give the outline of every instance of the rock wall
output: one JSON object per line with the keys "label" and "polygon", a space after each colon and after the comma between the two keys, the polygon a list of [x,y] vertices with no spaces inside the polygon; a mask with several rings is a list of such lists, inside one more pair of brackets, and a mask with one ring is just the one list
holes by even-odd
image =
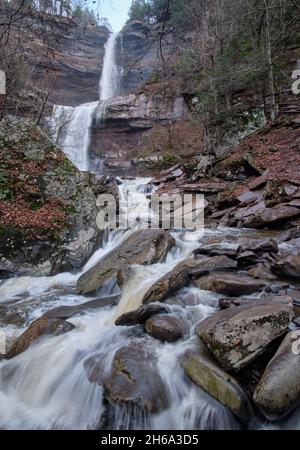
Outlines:
{"label": "rock wall", "polygon": [[147,143],[149,137],[149,133],[155,133],[159,128],[161,132],[160,146],[157,150],[162,150],[168,143],[168,125],[183,121],[188,118],[189,112],[183,97],[179,95],[177,96],[164,97],[157,94],[147,95],[143,93],[117,97],[108,101],[105,110],[99,108],[93,122],[91,134],[91,154],[104,157],[106,167],[113,169],[129,169],[136,165],[143,162],[156,164],[163,159],[163,155],[154,148]]}
{"label": "rock wall", "polygon": [[77,18],[70,18],[46,14],[40,15],[32,10],[31,15],[26,18],[19,34],[13,29],[10,38],[16,45],[21,42],[21,52],[26,58],[29,64],[28,73],[20,74],[24,79],[28,78],[24,87],[20,93],[21,103],[18,114],[27,116],[34,107],[35,102],[47,97],[50,112],[52,104],[73,106],[97,100],[99,96],[99,80],[103,62],[104,52],[104,46],[110,33],[107,28],[94,25],[83,26]]}
{"label": "rock wall", "polygon": [[0,122],[0,125],[0,257],[0,278],[23,274],[48,275],[65,270],[79,269],[92,254],[101,237],[101,233],[96,224],[97,209],[95,192],[88,173],[80,173],[66,157],[39,128],[29,121],[23,119]]}
{"label": "rock wall", "polygon": [[118,42],[116,58],[118,66],[122,69],[122,77],[120,85],[120,94],[123,95],[134,92],[147,81],[158,67],[161,62],[158,56],[158,41],[155,29],[150,27],[139,21],[132,21],[125,25],[125,26],[120,34]]}

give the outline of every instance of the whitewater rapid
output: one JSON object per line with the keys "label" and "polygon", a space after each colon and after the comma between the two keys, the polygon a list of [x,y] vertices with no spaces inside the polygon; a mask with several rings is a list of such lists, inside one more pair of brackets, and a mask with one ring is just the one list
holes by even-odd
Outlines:
{"label": "whitewater rapid", "polygon": [[[42,338],[17,357],[0,363],[0,429],[93,429],[98,427],[104,411],[102,402],[103,394],[101,386],[89,382],[84,367],[84,361],[96,352],[100,353],[109,368],[116,350],[135,342],[131,327],[117,327],[113,324],[118,316],[139,306],[143,296],[151,285],[181,261],[192,254],[202,236],[201,232],[173,233],[177,246],[171,250],[165,262],[149,266],[135,266],[133,277],[124,288],[119,305],[98,310],[90,310],[69,320],[77,327],[67,334]],[[114,423],[110,424],[113,429],[124,429],[134,422],[136,428],[172,429],[219,428],[238,428],[238,424],[228,410],[186,379],[178,362],[178,355],[194,343],[193,325],[213,313],[218,305],[218,295],[190,287],[181,291],[180,295],[194,296],[194,305],[183,308],[170,305],[170,313],[191,323],[191,335],[176,344],[164,344],[145,335],[142,339],[157,357],[157,370],[164,382],[168,392],[170,407],[159,415],[132,417],[127,411],[116,407]],[[50,277],[21,277],[5,281],[0,286],[1,305],[8,304],[23,312],[25,318],[23,326],[2,325],[10,337],[15,338],[34,320],[48,310],[58,306],[84,303],[87,299],[74,293],[78,277],[92,267],[107,253],[121,244],[133,231],[114,230],[109,234],[103,247],[98,249],[79,274],[65,273]],[[139,202],[147,191],[149,180],[136,179],[124,182],[120,187],[120,197],[128,193]],[[115,284],[109,283],[97,294],[97,298],[116,292]],[[134,200],[130,214],[136,214]]]}

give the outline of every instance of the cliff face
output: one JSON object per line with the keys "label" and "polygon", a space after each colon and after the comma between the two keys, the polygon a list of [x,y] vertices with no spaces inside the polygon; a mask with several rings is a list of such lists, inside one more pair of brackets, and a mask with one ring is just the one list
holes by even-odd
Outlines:
{"label": "cliff face", "polygon": [[[11,101],[12,107],[11,114],[16,114],[14,107],[15,102],[18,115],[27,117],[38,116],[43,109],[47,116],[51,113],[53,104],[73,106],[97,100],[99,96],[99,81],[105,51],[104,46],[110,33],[107,28],[90,25],[84,26],[75,18],[70,18],[46,14],[40,15],[33,11],[23,20],[21,30],[12,29],[10,37],[12,47],[20,50],[20,62],[24,59],[25,63],[17,69],[18,84],[15,96]],[[42,105],[46,102],[47,109]]]}
{"label": "cliff face", "polygon": [[[52,85],[48,100],[48,104],[56,104],[68,106],[73,106],[98,100],[99,96],[99,84],[105,51],[105,45],[110,33],[107,28],[90,25],[82,26],[76,18],[69,18],[44,14],[42,22],[39,16],[30,18],[35,24],[26,40],[26,46],[25,50],[28,61],[38,66],[39,72],[31,83],[30,88],[33,93],[38,91],[37,86],[47,89]],[[116,49],[116,61],[121,75],[119,95],[124,95],[133,92],[140,86],[149,79],[158,65],[157,44],[153,30],[140,22],[131,22],[125,26],[119,36]]]}
{"label": "cliff face", "polygon": [[61,35],[58,40],[58,46],[53,48],[53,57],[50,61],[54,69],[56,80],[55,86],[49,100],[55,104],[59,104],[73,106],[97,100],[99,96],[99,74],[101,73],[104,54],[104,47],[109,35],[107,28],[91,27],[81,28],[76,21],[72,21],[66,34],[64,28],[60,22],[64,19],[60,17],[60,21],[57,24],[59,33],[61,30]]}
{"label": "cliff face", "polygon": [[139,21],[132,21],[125,25],[121,33],[119,38],[116,58],[118,66],[122,69],[122,78],[120,88],[120,94],[123,95],[134,92],[148,80],[157,68],[160,62],[158,56],[158,42],[155,30],[151,28]]}
{"label": "cliff face", "polygon": [[27,51],[29,60],[35,58],[39,48],[43,47],[43,52],[46,56],[42,59],[41,63],[45,77],[50,71],[53,82],[53,86],[48,101],[51,103],[72,106],[97,100],[99,95],[99,74],[101,73],[104,54],[104,46],[109,35],[109,31],[103,27],[92,26],[82,27],[77,20],[58,16],[50,16],[42,23],[37,23],[40,28],[45,27],[49,31],[48,38],[46,43],[42,41],[42,33],[35,33],[32,37],[32,41],[28,40],[28,46]]}
{"label": "cliff face", "polygon": [[164,162],[171,155],[166,155],[164,150],[171,147],[169,124],[174,129],[176,123],[181,123],[188,119],[189,113],[186,103],[181,95],[173,96],[164,96],[157,94],[141,93],[115,97],[107,102],[105,110],[99,108],[94,119],[91,134],[91,153],[104,158],[106,167],[110,169],[131,169],[138,173],[146,165],[153,169],[153,165]]}

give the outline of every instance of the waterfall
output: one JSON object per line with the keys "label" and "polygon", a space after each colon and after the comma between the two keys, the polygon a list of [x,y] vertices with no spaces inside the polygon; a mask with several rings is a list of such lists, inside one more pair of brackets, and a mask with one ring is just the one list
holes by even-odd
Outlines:
{"label": "waterfall", "polygon": [[98,107],[100,108],[100,116],[106,110],[101,105],[105,105],[105,101],[118,94],[118,82],[119,78],[115,58],[115,49],[118,33],[112,33],[109,37],[105,47],[105,53],[103,63],[103,67],[100,82],[100,97],[99,101],[79,105],[75,107],[56,105],[54,107],[52,117],[52,127],[54,131],[54,138],[56,142],[63,150],[72,162],[76,165],[79,170],[84,171],[89,170],[89,161],[90,131],[95,113]]}
{"label": "waterfall", "polygon": [[[119,305],[98,310],[89,310],[69,320],[77,327],[72,331],[60,336],[44,337],[18,356],[10,360],[0,362],[0,429],[97,429],[105,412],[102,387],[95,383],[89,383],[85,369],[85,362],[94,354],[98,355],[109,371],[114,353],[122,347],[134,345],[141,331],[133,332],[132,327],[115,327],[115,318],[124,312],[136,308],[151,285],[181,261],[190,256],[199,243],[200,234],[196,232],[173,233],[177,245],[169,254],[165,262],[147,266],[135,266],[132,279],[124,287]],[[238,429],[237,422],[229,411],[199,388],[188,383],[178,363],[178,357],[188,346],[193,345],[195,338],[193,330],[189,336],[175,344],[165,344],[145,336],[142,341],[157,357],[156,369],[165,385],[169,400],[169,407],[163,411],[146,417],[133,411],[116,407],[109,425],[110,429],[138,428],[169,429]],[[24,330],[28,324],[48,310],[63,305],[75,305],[87,301],[82,297],[71,293],[79,276],[93,266],[106,254],[119,246],[133,231],[114,230],[109,235],[103,247],[98,249],[80,273],[38,278],[21,277],[6,281],[0,287],[0,305],[7,302],[28,320],[23,327],[3,326],[7,335],[11,339]],[[170,313],[182,320],[190,322],[192,331],[196,323],[213,313],[218,304],[218,294],[203,291],[189,286],[180,294],[195,298],[192,306],[182,307],[169,305]],[[120,188],[120,198],[131,197],[129,215],[136,216],[136,205],[142,203],[147,194],[149,179],[124,180]],[[230,234],[230,230],[206,230],[214,235]],[[97,295],[106,295],[101,291]]]}
{"label": "waterfall", "polygon": [[76,166],[80,171],[87,171],[89,168],[89,162],[88,153],[90,142],[90,128],[92,124],[93,116],[99,102],[92,102],[74,107],[63,106],[57,105],[54,107],[52,119],[54,121],[55,137],[56,143],[60,145],[68,157]]}
{"label": "waterfall", "polygon": [[116,96],[118,94],[119,84],[119,79],[118,68],[116,64],[115,52],[116,44],[119,33],[114,33],[110,35],[110,36],[105,46],[105,54],[103,64],[103,68],[101,77],[100,82],[100,102],[104,102],[109,99]]}

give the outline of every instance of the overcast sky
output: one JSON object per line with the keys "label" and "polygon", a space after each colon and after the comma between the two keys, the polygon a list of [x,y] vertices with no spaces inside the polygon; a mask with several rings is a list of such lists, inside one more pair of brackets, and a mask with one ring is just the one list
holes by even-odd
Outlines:
{"label": "overcast sky", "polygon": [[132,0],[100,0],[98,4],[100,5],[100,12],[101,16],[108,18],[109,21],[114,31],[120,31],[128,18],[128,11],[131,4]]}

